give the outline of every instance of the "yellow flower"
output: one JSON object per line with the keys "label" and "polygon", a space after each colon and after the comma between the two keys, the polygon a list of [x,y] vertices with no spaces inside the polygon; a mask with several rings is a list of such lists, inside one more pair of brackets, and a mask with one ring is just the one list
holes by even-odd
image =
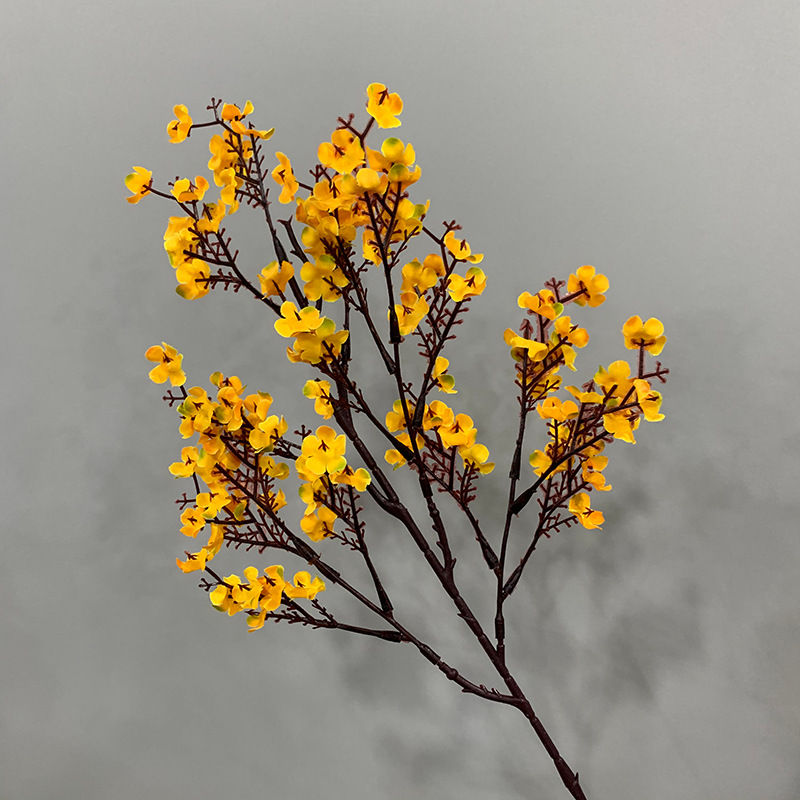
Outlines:
{"label": "yellow flower", "polygon": [[552,320],[556,319],[561,313],[563,309],[563,305],[557,302],[554,293],[547,289],[543,289],[535,295],[531,295],[528,291],[522,293],[518,298],[518,303],[519,307],[527,309],[547,319]]}
{"label": "yellow flower", "polygon": [[277,261],[273,261],[265,267],[262,270],[258,277],[260,282],[262,295],[265,297],[269,297],[280,294],[281,296],[285,292],[287,284],[294,274],[294,269],[292,264],[286,260],[279,265]]}
{"label": "yellow flower", "polygon": [[275,154],[279,161],[279,165],[274,168],[271,174],[273,178],[283,188],[279,197],[279,203],[286,204],[291,202],[299,188],[299,184],[295,178],[290,160],[286,155],[280,152]]}
{"label": "yellow flower", "polygon": [[[406,336],[413,332],[418,327],[420,322],[427,314],[429,310],[429,306],[424,297],[418,295],[413,291],[408,291],[401,294],[401,304],[394,307],[398,322],[399,330],[401,336]],[[387,316],[390,314],[387,310]]]}
{"label": "yellow flower", "polygon": [[604,521],[604,514],[600,511],[590,509],[589,494],[581,492],[572,497],[569,504],[569,511],[575,515],[580,523],[587,529],[595,529],[600,527]]}
{"label": "yellow flower", "polygon": [[298,310],[292,301],[285,301],[280,307],[282,318],[274,323],[275,330],[284,338],[289,338],[298,334],[313,331],[320,327],[326,318],[320,316],[319,312],[310,305]]}
{"label": "yellow flower", "polygon": [[422,264],[417,258],[402,267],[402,281],[401,292],[416,290],[421,294],[433,287],[444,273],[442,258],[433,256],[428,256]]}
{"label": "yellow flower", "polygon": [[129,191],[133,192],[133,196],[126,198],[127,202],[131,204],[136,204],[146,195],[150,193],[150,189],[152,176],[152,172],[140,166],[133,166],[135,172],[126,176],[125,180],[125,184]]}
{"label": "yellow flower", "polygon": [[548,397],[544,401],[537,405],[537,410],[540,416],[544,419],[553,419],[560,422],[565,422],[566,420],[576,418],[579,412],[578,406],[572,401],[567,401],[563,403],[558,397]]}
{"label": "yellow flower", "polygon": [[440,437],[445,448],[449,448],[455,446],[463,446],[470,447],[474,444],[477,432],[474,426],[471,417],[462,413],[456,415],[452,424],[448,426],[438,426],[438,432]]}
{"label": "yellow flower", "polygon": [[549,350],[548,345],[531,340],[523,337],[508,327],[504,333],[504,340],[507,345],[511,347],[511,355],[517,361],[522,360],[523,355],[523,351],[527,351],[528,358],[534,362],[543,361]]}
{"label": "yellow flower", "polygon": [[477,443],[470,446],[462,446],[457,449],[466,466],[470,466],[481,474],[489,474],[494,468],[494,462],[488,462],[489,454],[488,448],[484,444]]}
{"label": "yellow flower", "polygon": [[145,354],[146,359],[153,362],[157,362],[157,366],[150,371],[149,376],[152,381],[160,384],[169,380],[172,386],[182,386],[186,380],[186,376],[181,367],[183,356],[174,348],[162,341],[162,347],[156,346],[149,347]]}
{"label": "yellow flower", "polygon": [[467,270],[466,277],[462,277],[456,273],[452,273],[449,278],[448,285],[448,291],[452,299],[456,302],[460,302],[468,298],[482,294],[486,285],[486,277],[483,271],[478,267],[471,267]]}
{"label": "yellow flower", "polygon": [[308,513],[303,516],[300,521],[301,528],[308,536],[312,541],[316,542],[321,540],[333,532],[333,526],[335,521],[338,517],[332,510],[324,506],[320,506],[315,512]]}
{"label": "yellow flower", "polygon": [[642,410],[644,416],[647,421],[660,421],[666,417],[659,412],[662,401],[662,397],[659,392],[652,390],[648,381],[640,379],[635,379],[634,384],[636,390],[638,403]]}
{"label": "yellow flower", "polygon": [[[633,387],[633,381],[630,377],[630,366],[625,360],[618,360],[609,364],[608,371],[601,366],[594,377],[594,382],[604,390],[608,392],[613,389],[611,398],[624,399],[629,393]],[[610,406],[619,403],[609,403]]]}
{"label": "yellow flower", "polygon": [[[402,401],[399,399],[394,401],[393,406],[393,410],[387,413],[385,419],[386,429],[392,432],[406,428],[405,418],[403,410]],[[409,416],[413,419],[414,411],[414,405],[409,400],[407,404]]]}
{"label": "yellow flower", "polygon": [[583,294],[575,298],[575,303],[580,306],[588,305],[595,308],[605,301],[604,293],[609,289],[609,282],[607,277],[596,272],[594,266],[584,265],[577,270],[575,274],[569,275],[567,290],[571,294],[582,290]]}
{"label": "yellow flower", "polygon": [[356,176],[356,180],[358,187],[366,192],[372,192],[383,193],[388,183],[388,178],[369,167],[358,169]]}
{"label": "yellow flower", "polygon": [[453,376],[446,373],[449,366],[449,360],[441,356],[437,357],[431,377],[432,383],[438,387],[440,391],[450,394],[458,392],[453,388],[455,381]]}
{"label": "yellow flower", "polygon": [[299,571],[294,576],[294,586],[288,583],[284,589],[284,593],[291,598],[303,598],[313,600],[319,592],[324,591],[326,587],[323,581],[316,577],[312,581],[310,574],[306,571]]}
{"label": "yellow flower", "polygon": [[314,411],[322,417],[327,420],[333,416],[334,410],[330,397],[331,384],[327,381],[318,379],[316,380],[310,380],[305,383],[303,389],[303,394],[307,397],[315,399]]}
{"label": "yellow flower", "polygon": [[334,484],[346,484],[351,486],[360,492],[364,492],[366,488],[371,482],[371,476],[366,469],[360,468],[354,471],[348,464],[343,471],[331,475],[331,479]]}
{"label": "yellow flower", "polygon": [[167,127],[167,132],[171,143],[181,143],[188,137],[192,124],[192,118],[189,116],[187,106],[182,105],[175,105],[173,110],[177,118],[169,123]]}
{"label": "yellow flower", "polygon": [[550,466],[552,463],[552,459],[545,453],[539,450],[535,450],[529,457],[529,462],[535,473],[541,476]]}
{"label": "yellow flower", "polygon": [[192,538],[196,538],[197,534],[205,525],[206,520],[197,508],[186,508],[181,515],[181,533]]}
{"label": "yellow flower", "polygon": [[480,263],[483,259],[483,254],[472,253],[470,245],[464,240],[455,239],[455,233],[451,230],[444,236],[444,244],[457,260],[464,261],[468,261],[472,263]]}
{"label": "yellow flower", "polygon": [[218,232],[221,222],[225,215],[226,211],[226,207],[224,203],[210,203],[204,205],[202,216],[197,220],[196,225],[198,233]]}
{"label": "yellow flower", "polygon": [[199,493],[196,498],[198,509],[206,519],[213,519],[230,500],[230,496],[224,488],[213,489],[209,486],[209,491],[205,492]]}
{"label": "yellow flower", "polygon": [[320,476],[326,472],[331,473],[342,471],[348,465],[344,456],[346,445],[346,440],[343,434],[337,436],[336,431],[328,426],[320,426],[317,430],[315,435],[309,435],[304,438],[302,444],[302,454],[307,456],[306,467],[313,474]]}
{"label": "yellow flower", "polygon": [[264,420],[258,423],[249,433],[248,440],[252,448],[257,452],[264,450],[268,452],[272,451],[276,442],[288,429],[288,424],[283,416],[271,415]]}
{"label": "yellow flower", "polygon": [[332,256],[325,253],[316,257],[315,263],[306,262],[301,268],[301,278],[305,283],[303,288],[306,296],[309,300],[315,301],[321,298],[328,302],[336,301],[341,295],[340,289],[348,284],[348,280]]}
{"label": "yellow flower", "polygon": [[656,318],[650,318],[644,324],[639,316],[633,316],[627,320],[623,327],[622,332],[625,338],[625,344],[628,349],[636,349],[641,346],[653,355],[660,355],[668,338],[663,335],[664,327],[662,322]]}
{"label": "yellow flower", "polygon": [[427,430],[444,426],[446,428],[454,424],[455,414],[452,409],[443,402],[438,400],[433,400],[430,405],[425,408],[423,416],[423,429]]}
{"label": "yellow flower", "polygon": [[353,134],[344,129],[336,129],[331,136],[331,142],[323,142],[318,149],[319,162],[324,166],[333,168],[339,173],[348,173],[363,163],[365,155],[361,144]]}
{"label": "yellow flower", "polygon": [[602,491],[608,491],[612,489],[612,486],[605,483],[605,478],[601,471],[606,468],[608,461],[607,457],[598,455],[594,455],[586,459],[582,465],[583,479],[595,489]]}
{"label": "yellow flower", "polygon": [[169,468],[170,473],[177,477],[189,477],[195,473],[198,461],[200,456],[196,447],[184,447],[181,452],[181,461],[173,463]]}
{"label": "yellow flower", "polygon": [[640,423],[640,418],[634,410],[630,409],[626,409],[621,411],[606,413],[603,417],[603,424],[606,431],[614,436],[614,438],[629,443],[635,444],[635,439],[632,432],[637,429]]}
{"label": "yellow flower", "polygon": [[380,128],[388,128],[399,127],[401,123],[397,116],[403,110],[403,102],[399,95],[395,93],[390,94],[385,85],[378,83],[372,83],[367,88],[368,101],[367,106],[367,113],[375,119]]}
{"label": "yellow flower", "polygon": [[202,176],[197,176],[194,184],[188,179],[181,179],[176,181],[171,192],[174,197],[180,202],[187,202],[200,201],[209,187],[208,181]]}

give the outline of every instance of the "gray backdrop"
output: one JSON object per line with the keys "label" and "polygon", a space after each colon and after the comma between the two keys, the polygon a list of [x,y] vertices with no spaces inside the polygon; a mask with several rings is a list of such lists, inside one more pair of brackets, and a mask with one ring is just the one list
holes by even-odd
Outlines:
{"label": "gray backdrop", "polygon": [[[269,146],[307,166],[342,112],[361,111],[366,84],[383,81],[407,103],[399,136],[414,143],[424,173],[414,196],[432,199],[432,220],[457,218],[484,261],[490,284],[449,353],[459,389],[453,404],[471,412],[500,466],[481,496],[480,515],[489,522],[500,506],[515,423],[511,368],[501,331],[518,320],[516,295],[588,262],[612,280],[607,303],[585,319],[593,335],[582,376],[621,354],[620,325],[631,313],[662,318],[668,331],[665,422],[641,427],[638,446],[613,445],[603,533],[572,530],[544,544],[515,600],[510,621],[510,660],[530,698],[592,798],[795,800],[800,796],[800,541],[796,514],[798,342],[798,5],[791,1],[411,2],[35,2],[6,4],[0,51],[2,62],[4,420],[6,427],[0,651],[0,797],[10,800],[296,795],[332,798],[564,798],[567,792],[520,714],[463,695],[410,648],[278,625],[248,636],[243,619],[220,616],[173,560],[184,550],[168,467],[181,451],[176,421],[147,377],[144,349],[165,339],[184,352],[192,386],[219,368],[273,394],[282,413],[292,411],[305,372],[290,371],[269,319],[252,300],[219,293],[192,304],[178,299],[161,240],[170,207],[154,198],[130,208],[122,181],[132,164],[150,167],[159,183],[205,170],[204,135],[175,148],[164,134],[175,103],[186,103],[198,119],[211,96],[255,104],[257,123],[278,128]],[[485,662],[458,624],[436,615],[448,603],[411,560],[414,552],[385,524],[373,533],[407,617],[475,679],[490,679]],[[240,211],[234,227],[248,270],[272,259],[255,216]],[[470,599],[490,618],[474,561],[463,557]]]}

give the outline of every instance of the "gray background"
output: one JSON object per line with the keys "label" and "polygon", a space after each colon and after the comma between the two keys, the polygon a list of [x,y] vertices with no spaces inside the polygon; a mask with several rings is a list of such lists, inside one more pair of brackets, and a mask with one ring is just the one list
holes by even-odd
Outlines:
{"label": "gray background", "polygon": [[[431,220],[458,218],[475,249],[484,252],[489,285],[450,352],[458,389],[452,404],[472,414],[500,465],[479,500],[486,527],[501,506],[515,411],[503,328],[517,323],[516,295],[589,262],[612,281],[606,305],[583,318],[593,335],[581,377],[622,354],[619,326],[631,313],[662,318],[668,331],[665,422],[641,427],[638,446],[613,445],[603,533],[572,530],[544,544],[512,606],[510,640],[512,667],[591,798],[794,800],[800,796],[800,605],[797,516],[798,278],[798,5],[774,0],[487,2],[36,2],[6,5],[2,34],[3,292],[5,462],[0,627],[0,796],[4,800],[295,795],[334,798],[561,798],[568,795],[521,715],[461,694],[410,648],[281,625],[248,636],[243,619],[220,616],[173,561],[183,550],[168,465],[181,451],[176,421],[147,377],[144,349],[165,339],[183,351],[192,386],[219,368],[275,395],[278,410],[292,414],[305,372],[291,371],[257,303],[220,293],[190,304],[178,299],[161,241],[170,207],[154,198],[129,208],[122,180],[133,164],[150,167],[159,183],[205,170],[205,135],[175,148],[164,134],[175,103],[185,103],[198,119],[210,96],[255,103],[257,123],[278,128],[267,149],[289,153],[300,172],[342,113],[361,110],[365,85],[383,81],[407,103],[399,136],[414,143],[424,174],[413,195],[432,200]],[[412,552],[385,523],[373,535],[406,617],[472,678],[490,679],[486,665],[457,622],[436,615],[447,603],[412,560]],[[256,218],[242,210],[232,226],[249,270],[271,259]],[[490,619],[475,562],[466,554],[461,565],[472,601]]]}

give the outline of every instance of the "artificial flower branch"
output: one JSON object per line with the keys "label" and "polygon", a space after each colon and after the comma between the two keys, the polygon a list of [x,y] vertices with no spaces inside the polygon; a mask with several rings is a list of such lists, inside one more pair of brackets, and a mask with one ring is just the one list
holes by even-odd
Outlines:
{"label": "artificial flower branch", "polygon": [[[519,419],[509,470],[509,491],[499,541],[487,534],[472,510],[479,480],[495,469],[471,416],[429,396],[457,394],[444,350],[474,299],[483,293],[487,279],[456,221],[443,222],[440,234],[427,221],[430,204],[411,201],[411,189],[422,176],[413,146],[389,135],[375,151],[366,144],[371,130],[399,127],[402,99],[377,82],[367,87],[366,122],[361,130],[354,125],[355,116],[340,117],[329,141],[320,144],[309,184],[296,179],[290,158],[279,151],[271,176],[280,191],[279,204],[294,204],[294,216],[274,222],[262,145],[275,131],[257,129],[246,119],[255,109],[211,99],[212,121],[196,123],[181,104],[166,131],[171,142],[180,144],[200,129],[211,128],[209,169],[220,194],[213,203],[204,199],[211,183],[204,177],[176,179],[168,192],[153,188],[152,172],[138,166],[126,179],[132,205],[152,194],[176,203],[181,214],[171,217],[163,241],[183,299],[198,300],[215,288],[245,290],[274,313],[276,334],[290,341],[286,357],[317,372],[302,388],[325,425],[292,431],[284,417],[271,413],[272,396],[262,391],[247,393],[239,377],[211,374],[216,398],[200,387],[184,388],[183,356],[167,343],[147,349],[151,380],[181,389],[163,398],[178,410],[182,438],[199,437],[169,469],[176,478],[191,478],[195,492],[180,499],[182,534],[194,539],[208,525],[208,544],[176,561],[183,573],[199,572],[214,608],[231,616],[244,612],[250,631],[260,630],[267,621],[338,630],[411,645],[464,692],[518,708],[534,729],[572,797],[586,799],[577,774],[564,760],[507,665],[505,608],[541,539],[577,524],[589,531],[598,531],[605,518],[590,502],[592,492],[605,492],[606,446],[615,440],[632,443],[641,420],[660,421],[661,396],[650,382],[665,382],[668,371],[659,363],[647,372],[645,354],[659,355],[666,340],[660,320],[631,317],[622,328],[626,348],[638,351],[635,376],[623,359],[613,362],[580,387],[566,386],[572,400],[560,397],[563,367],[575,371],[576,350],[586,346],[590,334],[563,312],[566,306],[595,308],[604,302],[609,280],[590,266],[581,266],[565,281],[552,278],[535,294],[525,291],[517,300],[524,314],[518,329],[502,334],[514,363]],[[472,682],[400,622],[384,580],[380,534],[368,529],[362,514],[366,498],[408,534],[506,687],[507,693]],[[492,638],[463,596],[458,585],[456,544],[436,498],[448,494],[468,521],[494,585],[495,610]],[[223,224],[243,203],[263,212],[275,260],[263,268],[254,283],[241,269]],[[349,370],[352,364],[370,364],[370,353],[355,352],[350,332],[360,316],[393,384],[397,399],[390,410],[376,413]],[[248,552],[282,551],[317,571],[316,578],[302,568],[289,580],[280,564],[223,576],[210,566],[223,547]],[[414,470],[432,537],[403,500],[356,424],[358,418],[391,446],[382,455],[387,466]],[[333,586],[381,620],[379,628],[352,624],[322,605],[317,596]],[[325,548],[337,543],[358,555],[369,584],[364,590],[324,558]],[[530,419],[537,415],[545,422],[546,444],[530,454],[531,484],[521,491],[524,442]],[[295,474],[304,511],[298,520],[285,517],[286,497],[279,485]],[[514,535],[514,520],[539,496],[532,531]],[[386,300],[384,335],[369,290],[375,281]],[[412,259],[406,253],[425,234],[436,250]],[[342,300],[342,327],[323,313]],[[354,468],[346,451],[349,442],[365,466]],[[414,337],[421,370],[405,345]]]}

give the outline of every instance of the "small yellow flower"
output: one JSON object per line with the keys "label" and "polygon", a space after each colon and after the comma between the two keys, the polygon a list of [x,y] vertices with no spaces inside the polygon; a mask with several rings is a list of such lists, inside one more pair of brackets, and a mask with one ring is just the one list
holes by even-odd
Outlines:
{"label": "small yellow flower", "polygon": [[563,305],[557,302],[555,296],[551,290],[543,289],[535,295],[531,295],[528,291],[522,293],[518,298],[518,304],[520,308],[525,308],[549,320],[555,320],[561,313],[563,309]]}
{"label": "small yellow flower", "polygon": [[540,416],[544,419],[552,419],[561,422],[577,417],[579,412],[578,406],[572,401],[562,402],[558,397],[549,397],[537,405],[537,410]]}
{"label": "small yellow flower", "polygon": [[471,248],[467,241],[455,238],[455,233],[451,230],[444,236],[444,244],[457,260],[464,261],[468,261],[474,264],[479,263],[483,260],[484,254],[472,253]]}
{"label": "small yellow flower", "polygon": [[299,571],[294,576],[294,586],[287,583],[284,589],[284,593],[291,598],[304,598],[313,600],[320,591],[324,591],[326,587],[323,581],[316,577],[312,581],[310,574],[306,571]]}
{"label": "small yellow flower", "polygon": [[150,371],[149,376],[152,381],[160,384],[169,380],[172,386],[182,386],[186,380],[186,376],[181,367],[183,356],[174,348],[162,341],[162,347],[156,346],[149,347],[145,354],[146,359],[153,362],[157,362],[157,366]]}
{"label": "small yellow flower", "polygon": [[180,202],[190,202],[203,200],[202,199],[209,187],[208,181],[202,176],[197,176],[194,183],[187,179],[181,179],[176,181],[171,192],[174,197]]}
{"label": "small yellow flower", "polygon": [[171,143],[182,143],[188,136],[193,123],[186,106],[182,105],[175,105],[173,110],[177,118],[169,123],[167,127],[167,132]]}
{"label": "small yellow flower", "polygon": [[450,394],[457,393],[454,387],[455,380],[453,376],[446,373],[449,366],[449,360],[441,356],[437,357],[431,376],[432,383],[438,387],[440,391]]}
{"label": "small yellow flower", "polygon": [[486,286],[486,277],[483,271],[478,267],[470,267],[467,271],[465,278],[455,273],[450,274],[448,285],[448,291],[452,300],[456,302],[460,302],[468,298],[482,294]]}
{"label": "small yellow flower", "polygon": [[356,167],[363,163],[365,155],[361,144],[353,134],[344,129],[336,129],[331,136],[331,142],[323,142],[318,149],[318,157],[321,164],[334,169],[339,173],[349,173]]}
{"label": "small yellow flower", "polygon": [[570,500],[569,507],[569,511],[575,515],[580,523],[587,529],[598,529],[604,523],[604,514],[600,511],[591,509],[589,502],[589,494],[581,492],[577,494]]}
{"label": "small yellow flower", "polygon": [[487,462],[490,454],[488,449],[484,444],[477,443],[470,446],[465,446],[459,447],[458,451],[464,461],[465,465],[473,468],[481,474],[489,474],[494,468],[494,462]]}
{"label": "small yellow flower", "polygon": [[336,431],[328,426],[320,426],[317,430],[315,435],[309,435],[304,438],[302,444],[302,454],[307,457],[306,468],[315,475],[320,476],[327,472],[332,473],[341,471],[348,465],[344,456],[346,445],[346,440],[343,434],[337,436]]}
{"label": "small yellow flower", "polygon": [[150,189],[152,176],[152,172],[140,166],[133,166],[135,172],[126,176],[125,180],[125,184],[129,191],[133,192],[133,196],[126,198],[127,202],[131,204],[136,204],[146,195],[150,193]]}
{"label": "small yellow flower", "polygon": [[306,514],[301,518],[300,523],[301,528],[308,536],[312,541],[316,542],[321,540],[333,532],[333,526],[335,521],[338,517],[332,510],[324,506],[320,506],[316,511]]}
{"label": "small yellow flower", "polygon": [[303,393],[306,397],[315,399],[314,411],[322,417],[327,420],[333,416],[334,410],[330,397],[331,384],[327,381],[318,379],[308,381],[304,384]]}
{"label": "small yellow flower", "polygon": [[639,316],[633,316],[627,320],[623,327],[622,332],[625,338],[625,344],[628,349],[636,349],[641,346],[653,355],[660,355],[668,338],[663,335],[664,327],[662,322],[656,318],[650,318],[644,323]]}
{"label": "small yellow flower", "polygon": [[286,155],[280,152],[275,154],[279,161],[279,165],[274,168],[271,174],[273,178],[283,188],[279,197],[279,203],[286,204],[292,202],[296,193],[299,188],[299,184],[295,178],[290,160]]}
{"label": "small yellow flower", "polygon": [[605,301],[604,293],[609,289],[609,282],[607,277],[596,272],[594,266],[584,265],[577,270],[575,274],[569,275],[567,290],[571,294],[582,290],[582,295],[575,298],[575,303],[580,306],[588,305],[595,308]]}
{"label": "small yellow flower", "polygon": [[288,283],[294,275],[294,267],[290,262],[284,261],[279,265],[277,261],[273,261],[265,267],[262,270],[258,277],[261,287],[262,294],[265,298],[281,294],[282,296],[285,291]]}
{"label": "small yellow flower", "polygon": [[368,101],[367,106],[367,113],[375,119],[380,128],[388,128],[399,127],[401,123],[397,116],[402,112],[403,102],[399,95],[395,93],[390,94],[385,85],[378,83],[372,83],[367,88]]}

